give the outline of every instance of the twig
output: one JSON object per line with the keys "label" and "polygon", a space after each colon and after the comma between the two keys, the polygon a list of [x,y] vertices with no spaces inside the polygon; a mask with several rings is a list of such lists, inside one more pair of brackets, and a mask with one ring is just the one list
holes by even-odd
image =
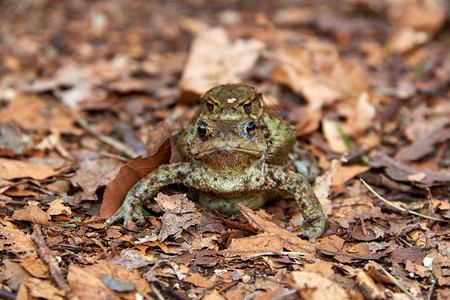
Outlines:
{"label": "twig", "polygon": [[426,296],[426,300],[430,300],[434,291],[434,288],[436,284],[436,279],[433,273],[430,270],[430,275],[432,283],[432,284],[429,291],[428,292]]}
{"label": "twig", "polygon": [[362,231],[364,236],[368,236],[369,234],[366,229],[365,223],[363,218],[362,216],[360,217],[361,227]]}
{"label": "twig", "polygon": [[373,261],[370,261],[370,264],[373,264],[374,267],[378,269],[378,271],[382,273],[384,276],[388,277],[392,284],[393,284],[396,286],[403,292],[411,299],[415,299],[415,298],[400,282],[383,267],[377,263]]}
{"label": "twig", "polygon": [[255,254],[248,257],[249,258],[254,258],[262,256],[282,255],[294,255],[303,256],[307,254],[308,253],[296,252],[290,252],[284,251],[280,253],[267,252]]}
{"label": "twig", "polygon": [[36,224],[32,224],[33,232],[31,235],[31,239],[34,241],[38,248],[38,254],[49,267],[49,271],[53,279],[59,288],[68,293],[72,290],[69,287],[64,278],[59,268],[58,263],[56,259],[51,252],[50,248],[46,244],[43,238],[41,233],[41,229],[40,225]]}
{"label": "twig", "polygon": [[361,178],[360,177],[360,181],[365,185],[367,189],[371,192],[379,199],[387,205],[395,208],[401,211],[407,212],[414,215],[433,220],[443,222],[450,222],[449,220],[441,219],[442,218],[437,218],[421,214],[414,211],[403,208],[387,200],[381,196],[374,190]]}
{"label": "twig", "polygon": [[277,295],[270,299],[275,300],[277,300],[286,299],[284,298],[294,294],[298,292],[298,290],[296,289],[291,289],[281,294]]}
{"label": "twig", "polygon": [[222,293],[228,289],[238,284],[239,281],[238,280],[234,280],[218,290],[217,289],[217,293],[221,294]]}
{"label": "twig", "polygon": [[76,121],[76,123],[101,141],[111,146],[120,151],[126,155],[130,158],[133,158],[137,156],[136,152],[132,148],[125,144],[111,137],[107,136],[102,133],[96,128],[91,125],[84,119],[80,116],[76,112],[62,104],[60,104],[60,107],[69,114],[70,114],[72,118]]}
{"label": "twig", "polygon": [[153,283],[151,283],[149,284],[152,291],[156,296],[159,300],[165,300],[165,299],[161,293],[156,287]]}

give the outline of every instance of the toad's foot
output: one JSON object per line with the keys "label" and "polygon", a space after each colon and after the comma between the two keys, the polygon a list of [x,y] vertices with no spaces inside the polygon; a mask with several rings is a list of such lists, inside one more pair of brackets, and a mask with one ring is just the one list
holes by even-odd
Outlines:
{"label": "toad's foot", "polygon": [[325,219],[323,218],[318,218],[315,222],[313,221],[303,225],[302,227],[294,231],[294,234],[299,235],[303,235],[307,237],[308,237],[310,243],[314,243],[316,238],[322,235],[325,225]]}
{"label": "toad's foot", "polygon": [[115,214],[105,221],[105,226],[109,226],[115,222],[118,221],[123,220],[123,225],[126,226],[129,221],[135,221],[137,225],[141,225],[145,223],[145,220],[144,215],[146,214],[145,211],[141,205],[134,206],[128,205],[122,205],[119,209]]}

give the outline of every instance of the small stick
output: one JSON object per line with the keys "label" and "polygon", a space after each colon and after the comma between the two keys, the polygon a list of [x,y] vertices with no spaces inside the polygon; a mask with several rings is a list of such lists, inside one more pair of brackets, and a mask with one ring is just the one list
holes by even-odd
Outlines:
{"label": "small stick", "polygon": [[237,280],[233,281],[221,288],[222,289],[217,290],[217,294],[218,292],[219,294],[232,287],[238,284],[238,282],[240,281]]}
{"label": "small stick", "polygon": [[163,296],[153,283],[151,283],[149,284],[152,291],[156,296],[159,300],[165,300],[165,298]]}
{"label": "small stick", "polygon": [[59,106],[65,111],[75,120],[77,124],[83,128],[98,139],[104,143],[109,145],[125,154],[130,158],[136,157],[137,155],[133,149],[127,145],[111,137],[107,136],[102,133],[96,128],[91,125],[84,119],[80,117],[78,113],[69,108],[62,104]]}
{"label": "small stick", "polygon": [[360,180],[366,187],[369,191],[373,193],[376,197],[382,201],[387,205],[395,208],[401,211],[407,212],[414,215],[433,220],[443,222],[450,222],[449,220],[438,218],[421,214],[414,211],[403,208],[387,200],[381,196],[374,190],[361,178],[360,179]]}
{"label": "small stick", "polygon": [[50,248],[46,244],[43,238],[41,233],[41,229],[40,225],[36,224],[32,224],[33,232],[31,235],[31,239],[34,241],[38,248],[38,253],[44,262],[48,265],[51,276],[59,288],[68,293],[72,290],[69,287],[64,278],[59,268],[58,263],[56,259],[51,252]]}
{"label": "small stick", "polygon": [[254,258],[262,256],[268,256],[285,255],[294,255],[303,256],[307,254],[308,253],[298,252],[290,252],[284,251],[280,253],[266,252],[260,253],[249,256],[248,257],[249,259]]}
{"label": "small stick", "polygon": [[360,217],[361,227],[362,231],[364,235],[364,236],[368,236],[369,234],[366,229],[365,223],[363,217]]}

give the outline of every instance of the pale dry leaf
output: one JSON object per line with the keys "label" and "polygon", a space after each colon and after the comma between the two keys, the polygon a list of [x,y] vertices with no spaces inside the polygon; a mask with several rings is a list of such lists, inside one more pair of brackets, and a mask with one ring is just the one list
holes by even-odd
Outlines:
{"label": "pale dry leaf", "polygon": [[159,193],[155,199],[155,200],[165,212],[161,218],[162,226],[158,238],[160,242],[166,240],[169,236],[173,236],[175,238],[180,238],[183,231],[187,230],[191,226],[195,227],[201,224],[201,215],[197,210],[194,203],[188,199],[185,194],[169,196]]}
{"label": "pale dry leaf", "polygon": [[327,119],[323,119],[322,122],[322,129],[323,133],[328,145],[334,152],[339,153],[344,153],[349,150],[348,149],[342,136],[338,129],[338,124],[336,121]]}
{"label": "pale dry leaf", "polygon": [[270,252],[279,253],[283,248],[293,252],[298,252],[307,253],[306,257],[312,258],[313,247],[310,243],[302,239],[293,233],[278,226],[265,218],[262,213],[253,211],[243,205],[237,204],[236,206],[247,219],[253,227],[263,232],[264,233],[248,238],[244,238],[244,242],[252,246],[251,248],[238,244],[234,245],[238,248],[232,248],[225,250],[226,255],[236,256],[240,254],[243,259],[247,259],[250,255],[260,253],[265,251]]}
{"label": "pale dry leaf", "polygon": [[417,46],[430,40],[437,31],[441,29],[446,19],[446,0],[435,0],[423,1],[419,0],[401,1],[391,1],[387,1],[388,7],[387,14],[394,22],[394,29],[388,40],[386,48],[390,52],[395,52],[404,53],[413,49]]}
{"label": "pale dry leaf", "polygon": [[2,242],[4,249],[9,251],[20,257],[37,258],[37,248],[35,243],[31,240],[31,236],[24,233],[20,230],[15,227],[11,222],[4,220],[0,219],[0,235],[4,239]]}
{"label": "pale dry leaf", "polygon": [[31,296],[38,298],[44,299],[55,300],[62,300],[64,299],[63,295],[65,295],[64,291],[57,288],[53,284],[50,280],[43,280],[36,278],[31,278],[26,282],[24,283],[28,290]]}
{"label": "pale dry leaf", "polygon": [[28,221],[37,224],[48,226],[50,225],[51,218],[49,214],[40,209],[37,205],[30,205],[26,207],[26,208],[15,211],[11,219],[14,220]]}
{"label": "pale dry leaf", "polygon": [[211,88],[220,84],[241,82],[245,75],[253,66],[264,48],[264,44],[258,40],[254,39],[239,39],[233,42],[229,38],[227,32],[222,28],[213,28],[201,33],[192,44],[188,59],[184,69],[180,83],[181,90],[188,93],[202,94]]}
{"label": "pale dry leaf", "polygon": [[348,181],[358,175],[367,171],[371,168],[370,166],[352,165],[350,166],[341,166],[337,171],[337,173],[333,177],[331,186],[333,187],[337,187],[342,186]]}
{"label": "pale dry leaf", "polygon": [[205,288],[209,288],[214,284],[216,275],[214,275],[209,279],[207,279],[203,277],[198,273],[194,273],[194,274],[184,279],[183,281],[186,282],[190,283],[198,287]]}
{"label": "pale dry leaf", "polygon": [[368,93],[364,90],[359,96],[356,102],[356,106],[354,102],[353,105],[354,108],[351,113],[347,121],[342,125],[345,133],[352,136],[360,134],[365,132],[373,123],[373,119],[375,116],[375,108],[370,102],[370,97]]}
{"label": "pale dry leaf", "polygon": [[60,173],[51,167],[46,165],[26,162],[10,159],[0,158],[0,177],[4,179],[9,180],[20,178],[32,178],[38,180],[42,180]]}
{"label": "pale dry leaf", "polygon": [[362,70],[357,63],[347,60],[341,59],[337,50],[333,45],[315,40],[311,39],[305,42],[301,48],[279,48],[273,52],[272,56],[276,63],[272,73],[272,78],[274,81],[288,85],[291,89],[305,97],[311,109],[321,109],[323,105],[330,104],[338,100],[349,98],[357,98],[358,95],[367,89],[367,84]]}
{"label": "pale dry leaf", "polygon": [[330,215],[332,207],[331,202],[328,198],[330,192],[333,179],[340,168],[341,164],[339,160],[333,160],[331,163],[331,169],[326,172],[322,175],[316,178],[316,182],[313,188],[315,193],[321,204],[325,215]]}
{"label": "pale dry leaf", "polygon": [[70,207],[64,205],[63,203],[63,199],[56,199],[49,204],[49,208],[47,210],[47,214],[51,215],[49,216],[57,215],[61,215],[63,214],[67,216],[71,216],[72,214]]}
{"label": "pale dry leaf", "polygon": [[319,300],[323,299],[336,300],[346,300],[350,298],[346,291],[337,283],[316,273],[303,271],[303,272],[296,271],[291,273],[293,281],[293,287],[298,290],[303,299]]}
{"label": "pale dry leaf", "polygon": [[60,107],[54,104],[54,102],[42,97],[35,95],[26,95],[19,92],[14,99],[10,103],[8,107],[0,113],[0,122],[12,122],[24,129],[31,130],[41,131],[45,129],[49,130],[53,128],[57,129],[63,133],[69,133],[78,134],[80,131],[74,127],[74,121],[72,117]]}

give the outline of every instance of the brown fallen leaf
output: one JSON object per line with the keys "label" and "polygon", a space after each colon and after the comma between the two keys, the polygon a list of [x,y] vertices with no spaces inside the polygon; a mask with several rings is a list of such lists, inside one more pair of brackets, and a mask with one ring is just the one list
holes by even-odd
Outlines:
{"label": "brown fallen leaf", "polygon": [[71,289],[78,297],[88,299],[108,299],[106,298],[115,299],[115,293],[108,288],[106,286],[100,278],[86,270],[78,266],[74,265],[70,265],[67,277],[68,282]]}
{"label": "brown fallen leaf", "polygon": [[[16,262],[14,262],[8,259],[4,259],[4,267],[3,272],[4,280],[6,280],[9,287],[14,290],[17,290],[21,284],[33,277],[25,270],[23,266]],[[36,261],[41,261],[39,260],[33,259]]]}
{"label": "brown fallen leaf", "polygon": [[[406,181],[412,182],[416,185],[420,187],[431,187],[436,185],[447,184],[450,182],[450,173],[443,171],[439,172],[435,172],[428,169],[420,169],[394,160],[386,155],[381,155],[370,161],[369,163],[371,166],[376,168],[385,167],[385,171],[389,177],[395,180],[400,181]],[[423,173],[427,176],[420,175],[421,181],[415,181],[419,178],[417,176],[413,176],[411,181],[409,176],[421,173]]]}
{"label": "brown fallen leaf", "polygon": [[327,278],[322,276],[317,273],[302,271],[291,272],[291,280],[290,284],[293,288],[297,289],[302,299],[306,299],[319,300],[323,299],[338,300],[346,300],[350,298],[346,291],[337,283]]}
{"label": "brown fallen leaf", "polygon": [[279,237],[275,235],[259,234],[259,235],[242,238],[234,239],[232,240],[230,245],[227,249],[223,251],[224,257],[231,257],[240,256],[242,260],[250,259],[253,255],[264,254],[281,254],[283,250],[283,240]]}
{"label": "brown fallen leaf", "polygon": [[188,229],[192,226],[197,226],[201,224],[201,215],[197,210],[194,203],[188,199],[185,194],[169,196],[159,193],[155,199],[155,200],[165,212],[161,218],[162,226],[158,238],[161,243],[170,236],[172,236],[176,239],[182,237],[182,232]]}
{"label": "brown fallen leaf", "polygon": [[342,135],[339,131],[338,129],[338,125],[339,125],[337,121],[327,119],[323,119],[322,122],[322,131],[330,149],[337,153],[341,154],[346,152],[349,150],[346,145],[344,139]]}
{"label": "brown fallen leaf", "polygon": [[331,186],[334,187],[338,187],[343,185],[348,181],[358,175],[367,171],[371,168],[370,166],[352,165],[350,166],[341,166],[333,178]]}
{"label": "brown fallen leaf", "polygon": [[46,129],[49,130],[53,128],[57,129],[63,133],[79,133],[79,130],[74,127],[74,121],[71,116],[60,107],[54,105],[54,102],[42,97],[35,95],[30,95],[19,93],[17,95],[5,110],[0,113],[0,122],[13,122],[22,128],[28,130],[32,130],[41,131]]}
{"label": "brown fallen leaf", "polygon": [[194,274],[188,277],[183,280],[185,282],[191,283],[196,286],[199,287],[206,288],[210,288],[215,282],[216,275],[214,275],[209,279],[207,279],[203,277],[198,273],[194,273]]}
{"label": "brown fallen leaf", "polygon": [[38,278],[45,279],[49,277],[49,270],[48,265],[47,265],[40,259],[36,259],[24,258],[20,263],[21,266],[28,272],[33,276]]}
{"label": "brown fallen leaf", "polygon": [[316,178],[316,182],[313,188],[316,195],[322,206],[323,212],[324,210],[325,215],[330,215],[332,211],[332,205],[331,201],[329,197],[333,180],[335,178],[336,174],[341,167],[341,162],[338,160],[333,160],[331,164],[331,168],[322,175]]}
{"label": "brown fallen leaf", "polygon": [[226,31],[222,28],[212,28],[200,34],[193,42],[191,48],[180,82],[180,88],[184,93],[198,95],[202,94],[211,88],[220,84],[241,82],[245,74],[252,68],[263,49],[265,45],[260,41],[252,38],[248,39],[241,39],[231,42]]}
{"label": "brown fallen leaf", "polygon": [[4,249],[11,252],[20,257],[37,258],[37,248],[35,244],[31,239],[31,236],[22,232],[22,230],[16,228],[14,224],[8,221],[0,219],[0,236],[4,239],[2,242]]}
{"label": "brown fallen leaf", "polygon": [[26,208],[15,211],[11,219],[14,220],[29,221],[35,224],[41,224],[39,225],[49,226],[51,218],[49,214],[40,209],[37,205],[30,205],[26,207]]}
{"label": "brown fallen leaf", "polygon": [[394,23],[396,25],[389,38],[386,47],[389,53],[395,52],[404,53],[413,49],[417,46],[429,41],[434,35],[443,25],[446,19],[446,1],[442,0],[434,0],[425,2],[418,0],[412,0],[410,1],[387,1],[388,5],[388,9],[387,13]]}
{"label": "brown fallen leaf", "polygon": [[114,158],[96,156],[93,158],[87,157],[81,161],[76,169],[75,175],[71,178],[71,182],[75,185],[81,187],[83,191],[80,197],[84,200],[98,200],[97,191],[98,189],[107,185],[116,174],[118,169],[124,162]]}
{"label": "brown fallen leaf", "polygon": [[125,197],[128,192],[139,180],[162,164],[168,163],[171,155],[171,145],[169,140],[167,138],[161,145],[157,151],[151,155],[145,158],[139,157],[133,159],[126,165],[121,167],[119,172],[116,176],[107,186],[104,195],[103,201],[100,210],[100,216],[105,219],[111,217],[119,208],[122,204]]}
{"label": "brown fallen leaf", "polygon": [[323,105],[330,104],[338,100],[345,98],[350,98],[357,99],[361,92],[367,90],[367,84],[364,78],[364,74],[358,64],[347,60],[341,59],[337,50],[332,44],[321,42],[314,40],[308,40],[302,44],[302,48],[296,48],[286,49],[281,47],[276,50],[273,55],[276,62],[272,75],[272,79],[277,82],[288,85],[296,92],[304,96],[308,102],[311,109],[321,109]]}
{"label": "brown fallen leaf", "polygon": [[9,180],[20,178],[32,178],[38,180],[42,180],[55,175],[59,174],[60,172],[53,169],[52,167],[45,165],[21,161],[10,159],[0,158],[0,177],[4,179]]}
{"label": "brown fallen leaf", "polygon": [[[224,251],[224,255],[229,257],[234,256],[240,256],[244,259],[248,259],[252,255],[268,251],[267,252],[280,254],[283,248],[293,252],[304,253],[311,258],[314,251],[314,247],[306,241],[301,239],[293,233],[282,228],[264,218],[261,213],[253,211],[243,205],[237,204],[237,206],[241,212],[247,219],[253,227],[264,232],[254,237],[244,238],[233,240],[233,241],[229,248]],[[240,244],[245,242],[245,245]]]}
{"label": "brown fallen leaf", "polygon": [[444,129],[442,128],[427,136],[417,140],[412,144],[406,147],[401,149],[395,158],[401,161],[414,161],[420,159],[426,155],[431,153],[436,149],[435,145],[446,141],[450,139],[450,129]]}
{"label": "brown fallen leaf", "polygon": [[21,130],[18,126],[13,123],[0,123],[0,156],[5,157],[5,156],[12,157],[16,155],[23,155],[28,149],[32,148],[33,145],[31,137]]}
{"label": "brown fallen leaf", "polygon": [[150,287],[146,281],[141,277],[137,269],[131,271],[122,266],[117,265],[112,262],[101,261],[96,264],[82,268],[75,265],[70,265],[67,277],[67,281],[73,292],[81,298],[86,299],[117,299],[117,294],[108,288],[100,278],[101,276],[105,276],[125,282],[130,281],[136,286],[136,290],[131,292],[122,292],[121,295],[124,299],[135,299],[136,295],[136,291],[141,295],[148,295],[151,291]]}
{"label": "brown fallen leaf", "polygon": [[65,293],[64,291],[55,287],[53,283],[49,280],[43,280],[36,278],[31,278],[26,282],[24,284],[27,288],[30,295],[36,298],[46,299],[53,300],[63,300]]}
{"label": "brown fallen leaf", "polygon": [[47,210],[47,214],[49,214],[51,216],[55,215],[59,215],[63,214],[67,216],[71,216],[72,214],[70,207],[64,205],[63,203],[63,199],[56,199],[49,204],[49,208]]}

